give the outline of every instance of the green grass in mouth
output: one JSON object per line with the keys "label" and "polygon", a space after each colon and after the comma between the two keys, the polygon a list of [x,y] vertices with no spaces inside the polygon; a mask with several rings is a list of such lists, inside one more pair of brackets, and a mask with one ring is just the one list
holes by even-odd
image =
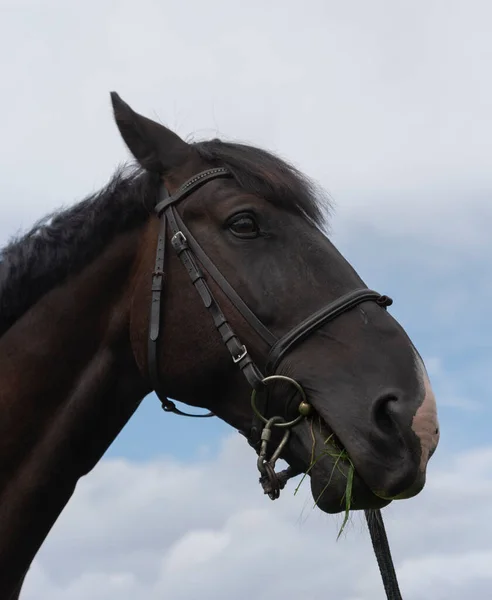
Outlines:
{"label": "green grass in mouth", "polygon": [[[328,481],[316,499],[314,506],[317,506],[320,499],[330,484],[336,468],[347,480],[345,491],[341,501],[345,506],[344,518],[341,527],[337,536],[338,540],[344,529],[349,519],[351,506],[353,497],[353,484],[355,468],[346,450],[344,449],[340,450],[336,445],[333,439],[334,434],[332,434],[323,442],[324,448],[316,457],[314,453],[315,445],[315,439],[313,429],[313,423],[311,420],[311,433],[313,441],[310,464],[300,481],[294,492],[294,496],[298,492],[305,478],[319,460],[325,456],[329,456],[335,459],[335,461]],[[346,474],[340,465],[344,463],[348,465],[348,471]]]}

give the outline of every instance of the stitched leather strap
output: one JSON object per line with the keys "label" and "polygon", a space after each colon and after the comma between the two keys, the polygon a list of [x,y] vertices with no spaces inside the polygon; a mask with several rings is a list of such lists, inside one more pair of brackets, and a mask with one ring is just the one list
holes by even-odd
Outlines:
{"label": "stitched leather strap", "polygon": [[387,296],[383,296],[373,290],[365,289],[359,289],[348,293],[329,304],[307,318],[291,330],[275,343],[270,352],[266,370],[267,374],[273,374],[284,355],[291,350],[293,346],[301,342],[319,328],[328,322],[333,320],[345,312],[366,301],[374,301],[380,305],[386,307],[392,304],[392,300]]}
{"label": "stitched leather strap", "polygon": [[261,384],[263,377],[250,356],[245,345],[240,340],[233,330],[215,299],[201,270],[195,261],[187,238],[179,227],[176,219],[177,213],[172,205],[166,212],[172,234],[171,243],[183,264],[204,305],[209,311],[216,327],[233,361],[241,370],[252,388],[257,389]]}
{"label": "stitched leather strap", "polygon": [[179,228],[185,236],[191,249],[207,272],[214,280],[248,323],[269,346],[273,346],[277,341],[276,336],[269,331],[250,309],[225,278],[206,254],[184,223],[177,211],[175,214]]}
{"label": "stitched leather strap", "polygon": [[[215,299],[201,270],[194,257],[194,253],[245,318],[270,346],[276,339],[263,325],[250,310],[208,258],[185,226],[174,207],[175,204],[209,181],[219,178],[232,176],[226,168],[215,168],[200,173],[181,186],[174,195],[170,196],[164,184],[161,188],[161,198],[154,209],[161,221],[158,238],[154,271],[152,275],[151,305],[149,318],[148,367],[151,383],[165,410],[184,416],[195,417],[210,417],[213,413],[201,414],[194,414],[183,412],[176,407],[175,403],[169,400],[161,387],[158,369],[158,343],[160,332],[160,316],[164,275],[167,226],[171,231],[171,243],[187,272],[204,305],[210,313],[217,329],[233,361],[241,370],[252,388],[257,389],[261,384],[263,376],[251,358],[247,350],[233,330]],[[189,238],[193,247],[188,243]]]}
{"label": "stitched leather strap", "polygon": [[169,194],[164,185],[162,187],[165,191],[160,202],[154,208],[155,213],[159,216],[166,210],[168,206],[173,205],[187,197],[198,188],[209,181],[219,178],[231,178],[232,176],[230,172],[225,168],[220,167],[201,172],[186,182],[171,196]]}

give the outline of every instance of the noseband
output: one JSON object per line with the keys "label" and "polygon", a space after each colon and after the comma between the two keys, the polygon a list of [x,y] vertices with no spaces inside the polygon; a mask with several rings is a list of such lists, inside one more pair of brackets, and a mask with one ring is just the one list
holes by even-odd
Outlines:
{"label": "noseband", "polygon": [[[152,289],[148,349],[148,366],[151,383],[162,404],[165,411],[185,416],[210,417],[212,413],[197,415],[183,412],[162,393],[158,371],[157,344],[160,332],[160,319],[164,273],[166,242],[168,226],[171,234],[171,245],[184,266],[204,305],[208,310],[233,362],[241,370],[252,389],[253,417],[250,432],[244,432],[249,442],[259,454],[258,466],[262,476],[260,480],[266,493],[273,499],[278,496],[287,479],[297,474],[290,468],[280,474],[274,474],[275,462],[280,455],[279,447],[267,461],[267,445],[270,439],[272,427],[284,429],[284,436],[280,445],[282,450],[286,445],[290,429],[312,411],[301,385],[292,379],[275,374],[278,366],[287,353],[322,326],[362,303],[372,301],[383,307],[389,306],[393,300],[369,289],[357,289],[342,296],[311,315],[278,339],[253,313],[220,272],[185,225],[176,208],[176,204],[210,181],[220,178],[232,178],[232,173],[225,168],[215,168],[201,172],[182,185],[172,196],[163,184],[155,211],[160,220],[160,225],[154,270],[152,276]],[[250,326],[270,348],[264,375],[252,359],[246,347],[231,327],[208,285],[201,267],[209,274]],[[302,398],[298,417],[289,421],[280,416],[267,419],[267,396],[265,392],[268,384],[281,379],[295,386]]]}
{"label": "noseband", "polygon": [[[208,310],[233,362],[241,370],[252,389],[251,401],[253,414],[250,432],[242,432],[259,455],[257,463],[261,475],[260,481],[265,493],[273,500],[277,498],[288,479],[299,473],[290,467],[279,473],[275,473],[275,464],[287,444],[291,429],[312,412],[312,408],[301,385],[291,378],[276,374],[278,366],[287,353],[322,326],[362,303],[372,301],[384,308],[392,304],[391,298],[368,289],[357,289],[342,296],[311,315],[278,339],[254,314],[227,281],[201,247],[183,222],[176,208],[176,204],[210,181],[220,178],[234,178],[227,168],[213,168],[202,172],[185,182],[172,196],[162,184],[159,201],[155,207],[155,212],[160,219],[160,226],[152,284],[148,347],[148,366],[150,381],[165,411],[188,417],[212,417],[212,413],[192,414],[181,411],[164,393],[160,384],[158,368],[158,349],[167,231],[168,225],[171,233],[171,245],[185,268],[204,305]],[[250,326],[270,348],[266,363],[266,378],[250,356],[248,350],[231,327],[208,285],[201,267],[208,273]],[[366,517],[388,600],[402,600],[381,515],[379,510],[365,510]],[[296,418],[288,420],[282,416],[267,417],[267,385],[280,380],[295,387],[301,398]],[[283,431],[282,441],[268,459],[268,448],[274,426]]]}

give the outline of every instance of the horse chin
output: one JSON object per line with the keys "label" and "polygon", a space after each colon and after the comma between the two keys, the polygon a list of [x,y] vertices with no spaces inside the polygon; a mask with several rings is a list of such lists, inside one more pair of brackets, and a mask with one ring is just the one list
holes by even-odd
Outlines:
{"label": "horse chin", "polygon": [[312,469],[311,474],[311,488],[313,499],[317,507],[324,512],[332,514],[343,512],[348,508],[351,510],[379,509],[388,505],[391,501],[378,497],[371,491],[358,474],[354,471],[351,487],[350,500],[347,504],[347,484],[349,476],[349,466],[345,463],[341,464],[334,461],[327,461],[328,463]]}
{"label": "horse chin", "polygon": [[[299,468],[310,475],[312,496],[316,506],[324,512],[332,514],[343,512],[348,507],[352,510],[379,509],[388,505],[392,500],[382,498],[373,493],[363,480],[353,468],[349,457],[331,429],[323,422],[318,419],[315,424],[312,420],[300,424],[291,439],[288,463]],[[347,504],[347,491],[350,491],[350,500]]]}

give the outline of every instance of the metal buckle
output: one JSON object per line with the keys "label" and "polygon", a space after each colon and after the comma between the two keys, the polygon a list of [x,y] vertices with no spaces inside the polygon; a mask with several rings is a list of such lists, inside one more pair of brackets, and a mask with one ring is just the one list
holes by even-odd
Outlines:
{"label": "metal buckle", "polygon": [[248,353],[247,349],[245,345],[243,345],[241,354],[237,356],[233,356],[232,359],[235,364],[242,360]]}
{"label": "metal buckle", "polygon": [[187,247],[187,240],[184,234],[179,230],[172,236],[171,241],[173,248],[177,249]]}

